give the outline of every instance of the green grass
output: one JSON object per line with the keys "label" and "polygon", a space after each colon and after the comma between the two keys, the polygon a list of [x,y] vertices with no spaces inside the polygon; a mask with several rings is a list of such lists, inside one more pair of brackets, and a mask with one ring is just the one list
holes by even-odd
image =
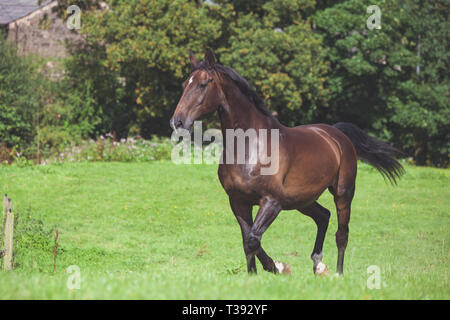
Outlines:
{"label": "green grass", "polygon": [[[88,163],[25,167],[0,167],[0,192],[7,193],[13,199],[15,210],[19,215],[17,241],[16,269],[8,272],[0,271],[0,299],[449,299],[449,246],[450,170],[406,166],[406,174],[395,188],[387,184],[377,172],[360,163],[350,225],[350,234],[344,267],[344,276],[315,277],[312,272],[311,253],[315,237],[316,227],[311,219],[295,211],[283,211],[263,236],[262,244],[270,256],[291,265],[292,276],[275,275],[264,272],[258,261],[258,275],[247,275],[239,227],[229,207],[227,197],[218,180],[216,166],[183,166],[165,162],[146,163]],[[337,253],[334,236],[337,221],[332,197],[327,193],[318,201],[333,212],[324,246],[324,261],[335,274]],[[82,273],[80,290],[69,290],[66,285],[69,275],[65,269],[71,265],[77,265]],[[371,264],[380,267],[381,289],[369,289],[366,284],[369,277],[367,269]],[[59,230],[59,249],[55,274],[53,268],[52,240],[55,228]]]}

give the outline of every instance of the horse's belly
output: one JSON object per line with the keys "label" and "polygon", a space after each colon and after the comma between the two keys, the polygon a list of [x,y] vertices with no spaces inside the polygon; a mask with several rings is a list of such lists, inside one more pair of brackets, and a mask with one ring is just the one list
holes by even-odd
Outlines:
{"label": "horse's belly", "polygon": [[[306,173],[296,170],[291,171],[296,177],[289,175],[271,175],[264,176],[260,175],[252,177],[236,167],[222,165],[219,169],[219,178],[223,187],[229,196],[238,197],[246,200],[257,206],[261,199],[268,196],[278,201],[281,205],[283,209],[299,209],[307,206],[317,200],[324,190],[328,188],[334,180],[335,172],[329,172],[323,169],[316,173],[312,172]],[[332,168],[332,170],[337,172],[336,168]]]}
{"label": "horse's belly", "polygon": [[281,189],[281,199],[283,199],[283,207],[286,207],[286,209],[299,209],[307,206],[317,200],[326,189],[333,184],[336,178],[336,173],[332,174],[325,175],[321,177],[317,176],[313,184],[309,181],[297,178],[291,183],[285,183]]}
{"label": "horse's belly", "polygon": [[286,190],[281,198],[282,207],[286,210],[299,209],[303,208],[308,206],[317,200],[321,195],[325,191],[326,187],[321,187],[323,188],[313,190],[309,189],[300,189],[292,191],[293,190]]}
{"label": "horse's belly", "polygon": [[317,200],[317,199],[325,189],[325,187],[313,190],[312,189],[306,190],[299,189],[295,190],[290,190],[283,188],[282,184],[265,183],[264,179],[256,179],[253,181],[248,181],[241,179],[237,179],[235,178],[233,182],[226,185],[224,188],[228,195],[245,199],[255,205],[258,205],[261,199],[268,196],[279,201],[279,202],[284,210],[298,209],[307,206]]}

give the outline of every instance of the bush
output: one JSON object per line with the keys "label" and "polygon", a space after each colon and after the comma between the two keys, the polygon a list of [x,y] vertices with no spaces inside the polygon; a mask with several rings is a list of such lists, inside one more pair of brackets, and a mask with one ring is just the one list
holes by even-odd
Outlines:
{"label": "bush", "polygon": [[40,101],[40,80],[35,76],[36,67],[30,58],[18,56],[17,50],[14,46],[4,39],[4,35],[0,33],[0,144],[4,144],[8,149],[17,146],[23,150],[29,146],[34,137],[34,130],[33,125]]}
{"label": "bush", "polygon": [[90,139],[84,140],[77,144],[73,144],[65,148],[59,153],[53,154],[43,161],[44,164],[53,163],[71,162],[92,161],[108,161],[131,162],[144,162],[158,160],[169,160],[171,156],[172,145],[169,138],[160,138],[153,136],[150,140],[146,140],[140,137],[123,139],[117,141],[111,133],[105,136],[101,135],[97,140]]}
{"label": "bush", "polygon": [[[15,241],[14,242],[14,262],[16,266],[28,267],[43,272],[51,272],[53,268],[54,257],[53,253],[55,233],[56,230],[54,226],[49,227],[43,224],[43,222],[33,217],[33,213],[30,208],[17,215],[14,234]],[[64,249],[58,246],[58,254],[63,253]]]}

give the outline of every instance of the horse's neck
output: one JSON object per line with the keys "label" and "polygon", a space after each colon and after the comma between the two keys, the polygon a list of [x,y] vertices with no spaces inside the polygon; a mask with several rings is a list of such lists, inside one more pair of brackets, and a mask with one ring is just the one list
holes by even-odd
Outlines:
{"label": "horse's neck", "polygon": [[237,89],[230,92],[230,90],[224,91],[225,97],[225,101],[219,111],[219,115],[223,133],[225,133],[226,129],[242,129],[245,131],[250,128],[258,130],[259,129],[269,129],[276,128],[278,123],[275,118],[267,116],[258,110],[255,105],[251,102]]}

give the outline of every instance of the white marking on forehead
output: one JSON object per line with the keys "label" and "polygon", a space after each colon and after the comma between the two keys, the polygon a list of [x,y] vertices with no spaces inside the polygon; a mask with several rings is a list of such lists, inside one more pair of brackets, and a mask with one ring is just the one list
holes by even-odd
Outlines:
{"label": "white marking on forehead", "polygon": [[188,85],[190,85],[193,81],[193,75],[189,80]]}

